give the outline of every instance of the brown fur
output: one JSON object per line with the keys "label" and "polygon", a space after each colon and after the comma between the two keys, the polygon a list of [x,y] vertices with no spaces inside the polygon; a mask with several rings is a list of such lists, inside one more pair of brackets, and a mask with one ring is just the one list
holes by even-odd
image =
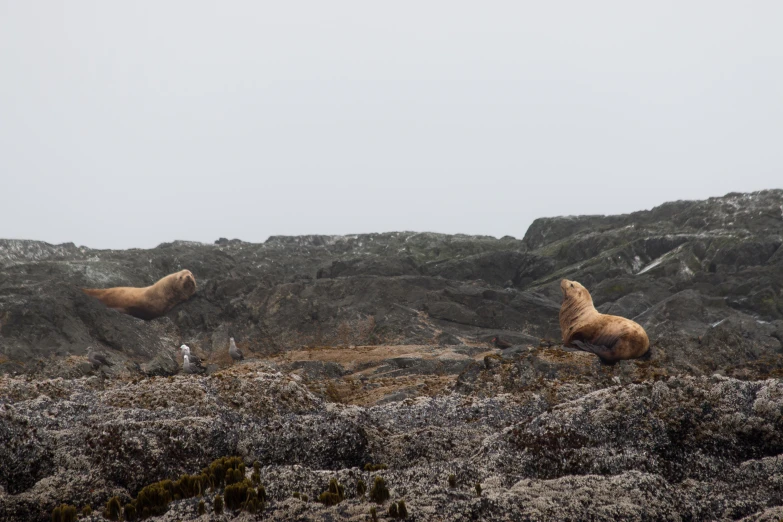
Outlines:
{"label": "brown fur", "polygon": [[105,289],[82,289],[86,294],[95,297],[108,307],[139,318],[147,320],[162,316],[178,304],[190,298],[196,292],[196,283],[193,274],[187,269],[164,277],[152,285],[144,288],[126,287],[117,287]]}
{"label": "brown fur", "polygon": [[643,357],[649,351],[649,339],[643,327],[632,320],[617,316],[601,314],[594,307],[591,295],[586,288],[577,282],[564,279],[560,282],[564,297],[559,317],[564,346],[583,349],[573,342],[575,341],[602,348],[596,351],[588,350],[597,355],[605,362],[615,362],[621,360]]}

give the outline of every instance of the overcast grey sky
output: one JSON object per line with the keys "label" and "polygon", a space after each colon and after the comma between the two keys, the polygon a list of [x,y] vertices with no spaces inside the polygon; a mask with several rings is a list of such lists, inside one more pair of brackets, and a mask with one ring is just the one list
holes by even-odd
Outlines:
{"label": "overcast grey sky", "polygon": [[783,1],[531,2],[369,2],[37,1],[0,0],[0,237],[66,242],[101,248],[149,247],[175,238],[211,242],[221,236],[261,242],[270,235],[335,234],[404,230],[522,236],[533,219],[542,216],[630,212],[676,199],[692,199],[783,186]]}

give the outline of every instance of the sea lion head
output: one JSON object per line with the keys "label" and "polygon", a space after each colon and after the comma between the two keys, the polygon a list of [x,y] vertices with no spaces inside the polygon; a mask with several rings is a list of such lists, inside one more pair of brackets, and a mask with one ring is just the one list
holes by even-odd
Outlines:
{"label": "sea lion head", "polygon": [[587,300],[592,303],[592,299],[588,290],[578,282],[565,279],[562,279],[560,286],[563,293],[564,300],[573,300],[582,301]]}
{"label": "sea lion head", "polygon": [[183,270],[174,274],[174,278],[180,291],[179,293],[185,298],[191,297],[196,291],[196,282],[192,273],[188,270]]}

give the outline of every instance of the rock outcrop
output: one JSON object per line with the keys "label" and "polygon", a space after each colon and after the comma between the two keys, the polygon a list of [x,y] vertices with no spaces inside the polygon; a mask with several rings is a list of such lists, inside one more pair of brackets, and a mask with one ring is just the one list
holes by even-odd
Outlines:
{"label": "rock outcrop", "polygon": [[[0,240],[0,520],[51,520],[50,512],[59,504],[92,505],[96,521],[111,496],[127,503],[147,484],[199,471],[220,456],[238,455],[250,467],[254,461],[268,496],[263,515],[228,510],[218,517],[211,509],[216,490],[203,498],[213,519],[367,520],[372,506],[387,519],[389,503],[377,506],[356,489],[382,475],[394,502],[403,499],[413,520],[779,520],[783,509],[783,190],[773,190],[691,202],[677,202],[629,215],[546,218],[535,221],[523,239],[407,233],[342,236],[273,237],[261,245],[222,239],[211,245],[175,241],[150,250],[111,251],[19,240]],[[599,311],[633,318],[648,330],[651,358],[604,366],[593,356],[559,346],[560,278],[577,279],[590,290]],[[144,286],[186,267],[198,281],[198,293],[163,317],[146,322],[111,310],[81,292],[80,287]],[[174,499],[157,521],[198,518],[198,499]],[[331,507],[315,501],[334,477],[345,488],[344,500]],[[179,346],[186,343],[207,373],[183,374]],[[228,355],[229,337],[234,337],[246,360],[235,364]],[[513,345],[501,350],[489,342],[498,334]],[[86,354],[101,353],[108,363],[95,366]],[[367,462],[386,468],[365,472]]]}

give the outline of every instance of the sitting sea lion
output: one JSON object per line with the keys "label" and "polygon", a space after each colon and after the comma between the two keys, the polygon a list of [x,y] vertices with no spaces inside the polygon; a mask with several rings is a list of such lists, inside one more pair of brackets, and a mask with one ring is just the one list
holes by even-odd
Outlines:
{"label": "sitting sea lion", "polygon": [[601,314],[594,307],[591,295],[586,288],[577,282],[563,279],[560,286],[564,297],[559,316],[563,342],[566,347],[575,348],[595,354],[604,362],[613,363],[620,360],[640,358],[649,352],[649,339],[643,327],[632,320],[617,316]]}
{"label": "sitting sea lion", "polygon": [[164,277],[152,285],[144,288],[126,287],[117,287],[105,289],[82,289],[85,293],[94,297],[101,301],[104,305],[135,317],[147,320],[157,318],[165,314],[178,304],[190,298],[196,292],[196,283],[193,274],[187,269]]}

